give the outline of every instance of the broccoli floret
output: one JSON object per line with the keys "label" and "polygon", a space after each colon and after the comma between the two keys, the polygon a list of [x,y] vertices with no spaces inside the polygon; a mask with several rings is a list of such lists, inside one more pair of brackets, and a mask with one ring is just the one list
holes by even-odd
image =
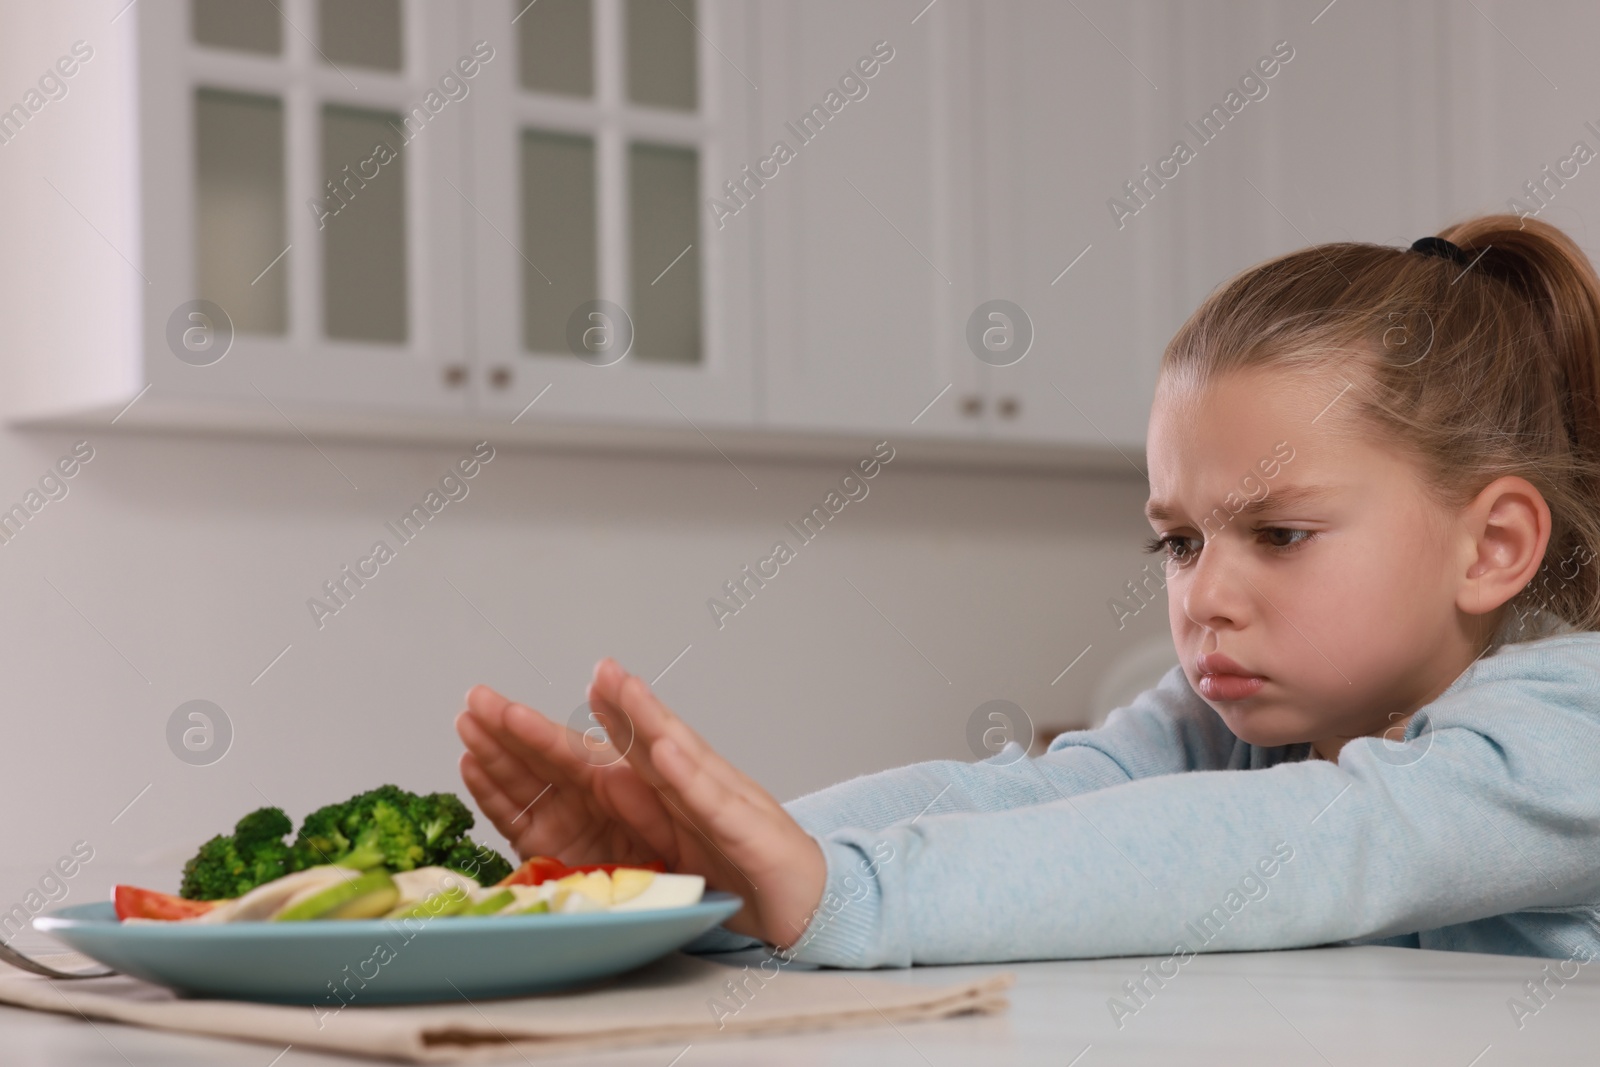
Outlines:
{"label": "broccoli floret", "polygon": [[295,870],[301,870],[314,866],[333,864],[336,858],[349,851],[350,841],[344,835],[338,823],[343,810],[343,805],[329,805],[314,811],[306,817],[292,847],[295,859]]}
{"label": "broccoli floret", "polygon": [[512,866],[504,857],[494,850],[476,843],[469,837],[463,836],[437,864],[473,878],[482,886],[494,885],[512,872]]}
{"label": "broccoli floret", "polygon": [[210,839],[185,867],[182,894],[192,899],[216,899],[237,896],[282,875],[310,867],[330,864],[360,869],[382,866],[397,872],[429,865],[447,866],[488,884],[504,878],[512,868],[500,854],[472,842],[464,833],[476,822],[472,813],[454,794],[438,793],[420,796],[387,783],[337,804],[326,805],[307,815],[291,846],[281,840],[294,826],[280,809],[263,807],[238,821],[233,835]]}
{"label": "broccoli floret", "polygon": [[434,793],[416,798],[408,808],[412,818],[423,832],[424,844],[433,860],[441,858],[475,824],[475,817],[456,795],[449,793]]}
{"label": "broccoli floret", "polygon": [[262,841],[269,840],[281,843],[283,837],[293,831],[293,823],[282,809],[275,807],[263,807],[242,817],[236,824],[235,835],[240,840]]}
{"label": "broccoli floret", "polygon": [[409,813],[421,799],[392,785],[383,785],[338,804],[328,805],[307,816],[294,845],[296,869],[325,864],[365,869],[381,865],[393,871],[405,871],[424,865],[428,857],[424,832]]}
{"label": "broccoli floret", "polygon": [[182,897],[199,900],[225,899],[240,896],[295,869],[294,855],[281,838],[292,829],[292,823],[281,809],[268,807],[248,814],[237,822],[233,836],[217,835],[203,844],[195,856],[185,864],[180,891]]}

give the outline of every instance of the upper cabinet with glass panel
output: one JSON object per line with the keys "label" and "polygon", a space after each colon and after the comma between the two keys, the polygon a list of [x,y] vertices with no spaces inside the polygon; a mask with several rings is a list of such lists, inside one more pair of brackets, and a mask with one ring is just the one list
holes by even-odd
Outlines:
{"label": "upper cabinet with glass panel", "polygon": [[[461,8],[412,0],[189,0],[137,9],[141,50],[141,141],[147,190],[146,229],[154,235],[148,314],[151,381],[184,393],[249,394],[255,401],[465,409],[469,352],[462,309],[466,202],[471,189],[463,163],[477,82],[497,56],[492,44],[467,41]],[[200,300],[206,328],[228,338],[227,357],[211,363],[166,351],[167,320],[176,309]]]}
{"label": "upper cabinet with glass panel", "polygon": [[448,414],[670,425],[693,432],[709,424],[752,425],[756,409],[752,368],[756,219],[719,220],[710,203],[759,155],[751,140],[757,85],[751,8],[727,0],[166,0],[129,5],[117,26],[134,44],[122,85],[134,89],[137,125],[121,149],[117,189],[138,191],[126,209],[127,261],[138,272],[137,365],[109,391],[181,405],[197,398],[295,425],[295,413]]}
{"label": "upper cabinet with glass panel", "polygon": [[[744,140],[757,84],[746,74],[743,7],[707,0],[189,0],[140,6],[145,166],[154,289],[146,315],[154,375],[176,390],[418,408],[523,407],[546,386],[562,383],[538,411],[628,418],[751,420],[750,225],[719,232],[707,209],[713,175],[733,175],[751,158]],[[210,329],[232,337],[228,358],[196,370],[195,359],[159,359],[173,310],[203,300]]]}
{"label": "upper cabinet with glass panel", "polygon": [[[287,134],[312,149],[308,163],[319,180],[317,195],[306,201],[320,239],[320,337],[325,340],[403,344],[408,340],[406,168],[407,122],[400,110],[318,101],[310,118],[313,131],[285,130],[283,97],[298,94],[294,60],[283,48],[286,15],[274,0],[192,0],[192,32],[194,44],[281,57],[282,94],[247,95],[206,85],[196,86],[197,228],[198,292],[229,312],[240,332],[284,336],[288,319],[289,277],[297,266],[285,224],[287,195],[285,162]],[[358,94],[366,70],[401,72],[404,31],[400,0],[314,0],[316,35],[306,40],[319,62]],[[346,96],[339,84],[329,83],[330,96]]]}
{"label": "upper cabinet with glass panel", "polygon": [[[628,310],[632,326],[632,359],[693,365],[703,360],[701,258],[694,254],[700,201],[698,168],[705,128],[684,124],[667,131],[626,130],[627,113],[634,105],[695,113],[698,98],[695,0],[629,0],[600,13],[605,36],[597,35],[594,0],[544,0],[532,5],[508,0],[515,8],[519,90],[536,96],[523,105],[517,174],[524,244],[550,262],[548,271],[530,255],[523,264],[521,294],[524,352],[541,355],[567,353],[567,321],[576,307],[604,298]],[[538,94],[587,104],[580,112],[540,111]],[[606,152],[597,152],[596,140],[607,125],[625,127]],[[627,93],[618,95],[614,78],[596,83],[596,65],[604,72],[622,71]],[[608,323],[603,311],[597,332],[627,335],[627,323]],[[602,232],[624,233],[619,249],[601,250]],[[626,189],[623,200],[599,195],[600,189]]]}
{"label": "upper cabinet with glass panel", "polygon": [[517,58],[494,74],[499,88],[475,114],[473,154],[478,213],[476,318],[480,362],[486,370],[485,404],[519,409],[546,385],[554,387],[541,410],[675,420],[698,416],[746,422],[752,415],[749,314],[751,226],[720,230],[708,210],[716,174],[734,175],[749,161],[747,131],[757,89],[746,73],[745,5],[671,0],[486,0],[473,6],[475,35],[513,40]]}

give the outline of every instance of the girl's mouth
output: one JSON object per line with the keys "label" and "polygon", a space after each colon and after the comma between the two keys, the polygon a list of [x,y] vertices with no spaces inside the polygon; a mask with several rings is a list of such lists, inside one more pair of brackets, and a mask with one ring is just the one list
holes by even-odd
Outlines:
{"label": "girl's mouth", "polygon": [[1226,701],[1234,701],[1246,699],[1257,694],[1267,680],[1263,677],[1232,674],[1202,674],[1199,680],[1199,688],[1202,696],[1209,700]]}

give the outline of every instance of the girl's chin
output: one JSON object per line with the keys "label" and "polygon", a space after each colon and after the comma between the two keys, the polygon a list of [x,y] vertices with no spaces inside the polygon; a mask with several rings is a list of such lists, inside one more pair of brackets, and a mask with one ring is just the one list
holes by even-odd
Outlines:
{"label": "girl's chin", "polygon": [[1303,743],[1315,739],[1320,734],[1308,723],[1298,720],[1299,716],[1268,706],[1256,706],[1247,710],[1235,708],[1217,710],[1224,723],[1235,736],[1249,744],[1259,747],[1275,747]]}

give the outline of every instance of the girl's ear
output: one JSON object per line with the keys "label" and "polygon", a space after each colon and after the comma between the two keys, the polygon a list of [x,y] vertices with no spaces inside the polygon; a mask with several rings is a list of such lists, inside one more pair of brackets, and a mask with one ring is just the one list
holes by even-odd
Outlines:
{"label": "girl's ear", "polygon": [[1466,614],[1481,615],[1495,610],[1521,592],[1539,571],[1551,533],[1550,511],[1540,492],[1524,478],[1506,475],[1488,484],[1461,514],[1461,529],[1464,537],[1463,554],[1468,564],[1460,575],[1455,605]]}

